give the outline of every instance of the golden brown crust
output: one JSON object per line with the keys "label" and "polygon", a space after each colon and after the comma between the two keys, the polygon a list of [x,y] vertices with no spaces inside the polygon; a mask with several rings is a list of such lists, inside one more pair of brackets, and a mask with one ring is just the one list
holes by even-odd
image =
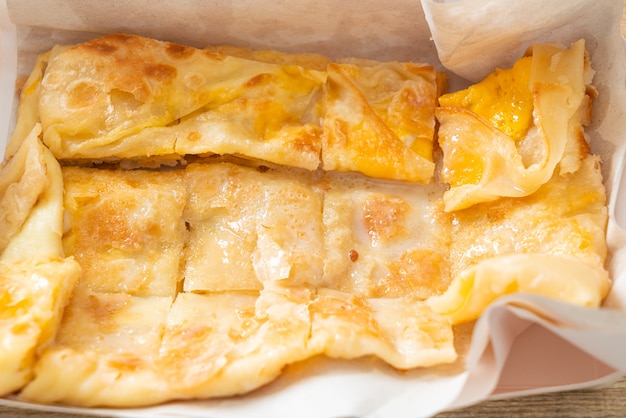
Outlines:
{"label": "golden brown crust", "polygon": [[561,174],[574,173],[579,169],[590,148],[584,134],[584,125],[588,122],[593,90],[590,86],[593,71],[586,56],[584,40],[580,40],[567,47],[555,45],[535,45],[530,56],[520,59],[509,69],[495,71],[481,82],[466,89],[440,98],[441,107],[436,110],[439,123],[438,140],[443,152],[442,179],[451,185],[445,197],[446,210],[452,211],[466,208],[478,203],[496,200],[502,197],[519,197],[532,194],[550,179],[556,168]]}
{"label": "golden brown crust", "polygon": [[[276,378],[286,365],[322,354],[345,359],[374,355],[397,368],[405,369],[451,362],[456,358],[452,343],[452,331],[446,318],[432,313],[423,300],[440,292],[446,241],[429,240],[442,230],[433,228],[432,208],[423,202],[426,195],[442,193],[436,185],[423,190],[406,183],[381,185],[361,175],[335,173],[313,176],[307,171],[279,168],[245,167],[228,163],[202,163],[167,172],[159,171],[64,167],[65,201],[69,216],[64,242],[67,253],[86,267],[53,346],[44,351],[35,378],[22,393],[25,398],[42,401],[58,401],[86,405],[141,405],[173,399],[224,396],[247,392]],[[54,389],[49,386],[75,361],[86,367],[72,367],[77,386]],[[91,381],[90,390],[83,389],[83,380]],[[351,258],[350,249],[362,255]],[[116,385],[106,384],[115,375]],[[149,396],[138,396],[147,389]]]}
{"label": "golden brown crust", "polygon": [[[41,118],[44,141],[60,160],[133,160],[139,163],[181,160],[187,155],[213,154],[234,155],[312,170],[359,171],[371,176],[428,183],[432,176],[432,145],[434,137],[434,111],[441,78],[431,66],[408,63],[385,63],[337,64],[315,54],[286,54],[275,51],[252,51],[238,48],[218,47],[202,50],[130,35],[115,34],[88,41],[54,55],[47,63],[36,101],[28,107]],[[368,129],[362,130],[346,116],[352,111],[367,119]],[[340,144],[335,134],[349,138],[349,142]],[[337,96],[339,90],[350,94]]]}
{"label": "golden brown crust", "polygon": [[[454,362],[456,355],[453,324],[474,320],[494,298],[515,291],[533,292],[583,306],[598,306],[610,285],[603,264],[606,257],[606,201],[598,159],[590,155],[582,128],[588,120],[594,90],[587,87],[572,123],[537,124],[551,134],[567,132],[559,171],[528,195],[493,198],[454,212],[444,206],[445,186],[433,172],[437,161],[433,154],[434,104],[446,81],[429,65],[351,59],[333,63],[321,56],[219,47],[202,50],[128,35],[112,35],[43,55],[24,89],[22,116],[11,146],[30,145],[45,158],[24,158],[18,150],[11,165],[26,161],[32,172],[18,170],[0,179],[0,191],[13,202],[20,196],[26,208],[9,220],[3,199],[0,211],[12,231],[0,260],[0,289],[9,289],[9,313],[36,331],[8,354],[0,352],[0,363],[27,358],[27,368],[5,367],[11,387],[0,384],[0,390],[19,390],[23,399],[81,405],[138,406],[174,400],[244,394],[277,378],[286,366],[319,355],[347,359],[372,355],[400,370]],[[494,137],[518,154],[520,164],[529,166],[547,156],[535,127],[524,139],[510,142],[508,136],[466,109],[444,107],[437,109],[446,133],[473,132],[469,142],[443,135],[442,151],[464,154],[458,167],[443,167],[473,185],[488,168],[507,168],[481,140]],[[565,89],[538,69],[543,80],[536,104],[538,119],[569,109]],[[41,295],[28,286],[44,278],[55,295]],[[38,121],[43,122],[43,138],[66,166],[62,169],[38,137]],[[32,124],[37,127],[27,139],[19,136]],[[25,307],[22,317],[13,312],[17,305]],[[40,358],[27,357],[37,348]],[[62,318],[59,310],[70,301]]]}

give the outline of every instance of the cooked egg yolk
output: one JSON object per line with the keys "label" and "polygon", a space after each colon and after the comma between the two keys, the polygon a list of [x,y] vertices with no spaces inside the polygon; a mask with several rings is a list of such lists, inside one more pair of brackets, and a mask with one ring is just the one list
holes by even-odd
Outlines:
{"label": "cooked egg yolk", "polygon": [[457,150],[459,151],[454,150],[449,158],[454,160],[454,164],[452,164],[448,167],[444,167],[442,173],[442,179],[453,187],[459,187],[466,184],[478,184],[484,174],[485,166],[482,156],[471,152],[470,147]]}
{"label": "cooked egg yolk", "polygon": [[441,96],[439,100],[440,106],[447,107],[461,107],[469,110],[489,121],[493,126],[506,134],[516,142],[524,137],[531,123],[533,107],[533,94],[529,87],[529,82],[532,57],[524,57],[516,62],[511,69],[498,69],[482,81],[463,90]]}

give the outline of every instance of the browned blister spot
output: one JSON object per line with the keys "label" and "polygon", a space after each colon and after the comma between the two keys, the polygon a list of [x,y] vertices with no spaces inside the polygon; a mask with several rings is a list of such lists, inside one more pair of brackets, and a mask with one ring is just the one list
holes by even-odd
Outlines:
{"label": "browned blister spot", "polygon": [[318,154],[321,150],[321,130],[314,127],[307,127],[300,131],[298,136],[292,137],[291,145],[293,149],[299,152]]}
{"label": "browned blister spot", "polygon": [[225,54],[221,53],[221,52],[208,49],[202,49],[201,52],[207,57],[212,60],[217,61],[223,61],[225,58]]}
{"label": "browned blister spot", "polygon": [[201,139],[202,139],[202,134],[196,131],[191,131],[187,136],[187,140],[191,142],[195,142]]}
{"label": "browned blister spot", "polygon": [[71,109],[77,109],[90,106],[98,101],[101,93],[99,86],[88,82],[81,82],[72,86],[67,92],[67,98],[66,105]]}
{"label": "browned blister spot", "polygon": [[112,55],[118,51],[120,46],[124,44],[136,44],[138,41],[136,37],[125,34],[111,34],[103,37],[88,41],[76,47],[77,48],[84,48],[102,55]]}
{"label": "browned blister spot", "polygon": [[178,364],[190,359],[194,359],[202,356],[202,352],[206,350],[206,345],[202,343],[207,340],[215,331],[212,327],[194,324],[186,327],[181,326],[171,327],[168,330],[168,338],[173,342],[177,343],[172,345],[178,349],[174,350],[168,350],[164,352],[163,359]]}
{"label": "browned blister spot", "polygon": [[248,80],[244,85],[245,88],[252,88],[259,85],[264,84],[269,82],[273,76],[272,75],[272,74],[265,73],[261,73],[261,74],[256,75]]}
{"label": "browned blister spot", "polygon": [[176,77],[177,73],[177,69],[170,65],[154,63],[146,63],[142,69],[143,74],[150,78],[154,79],[161,82],[164,82],[172,80]]}
{"label": "browned blister spot", "polygon": [[414,249],[403,253],[400,259],[393,261],[388,265],[389,271],[389,275],[381,280],[378,284],[375,290],[375,297],[389,297],[414,296],[421,299],[425,299],[444,290],[446,286],[446,281],[441,279],[447,277],[446,270],[446,259],[442,253],[428,249]]}
{"label": "browned blister spot", "polygon": [[121,293],[116,294],[107,294],[107,298],[101,298],[96,295],[88,295],[84,300],[84,310],[94,317],[94,319],[99,326],[103,326],[109,323],[113,323],[109,320],[115,314],[124,309],[130,301],[130,297],[128,295]]}
{"label": "browned blister spot", "polygon": [[120,211],[120,208],[110,204],[105,204],[90,210],[84,215],[82,225],[85,230],[80,235],[90,237],[93,243],[100,243],[100,245],[110,245],[111,247],[126,251],[139,251],[143,246],[143,240],[140,232],[136,230],[130,222],[127,211]]}
{"label": "browned blister spot", "polygon": [[122,372],[133,372],[139,370],[145,366],[145,361],[140,357],[130,354],[118,354],[107,362],[113,368]]}
{"label": "browned blister spot", "polygon": [[510,205],[499,205],[497,206],[490,206],[492,207],[487,206],[486,215],[487,213],[488,220],[492,223],[502,222],[510,212]]}
{"label": "browned blister spot", "polygon": [[364,224],[366,227],[373,244],[388,241],[393,239],[405,232],[403,225],[405,215],[409,208],[407,203],[400,198],[391,196],[381,195],[366,199],[363,203],[362,207]]}
{"label": "browned blister spot", "polygon": [[363,296],[344,293],[337,293],[333,294],[325,294],[321,295],[310,305],[310,309],[314,316],[323,319],[331,319],[340,321],[348,324],[363,333],[373,335],[371,336],[380,337],[380,326],[375,319],[371,308],[367,301]]}
{"label": "browned blister spot", "polygon": [[96,53],[102,55],[111,55],[117,51],[118,47],[114,45],[107,41],[108,38],[99,38],[101,39],[96,39],[85,43],[75,48],[86,49],[93,53]]}
{"label": "browned blister spot", "polygon": [[182,59],[187,58],[191,56],[195,53],[196,49],[194,48],[174,43],[166,43],[166,52],[171,58],[178,59]]}
{"label": "browned blister spot", "polygon": [[[186,87],[195,90],[199,90],[206,84],[206,80],[201,74],[195,73],[187,73],[184,77],[184,83]],[[209,93],[205,92],[201,92],[200,97],[209,97]],[[203,101],[207,99],[203,99]]]}

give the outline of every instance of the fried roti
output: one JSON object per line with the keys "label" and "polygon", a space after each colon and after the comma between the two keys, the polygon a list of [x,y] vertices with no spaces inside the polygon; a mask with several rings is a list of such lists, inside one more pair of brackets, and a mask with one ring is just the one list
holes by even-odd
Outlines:
{"label": "fried roti", "polygon": [[41,143],[38,137],[40,132],[38,124],[26,138],[14,157],[0,167],[0,221],[3,236],[0,259],[0,334],[2,341],[0,348],[0,393],[5,394],[18,390],[31,380],[40,349],[54,338],[64,309],[80,276],[81,268],[75,260],[65,257],[61,243],[63,216],[63,184],[60,166],[53,156]]}
{"label": "fried roti", "polygon": [[[0,330],[4,343],[0,351],[0,394],[16,393],[24,400],[91,406],[142,406],[179,399],[213,398],[247,393],[276,379],[287,366],[320,355],[342,359],[373,357],[400,371],[457,362],[452,326],[476,320],[498,296],[519,292],[534,293],[581,306],[598,307],[610,288],[605,234],[608,214],[599,157],[591,154],[584,132],[595,91],[590,83],[593,72],[582,41],[570,46],[536,45],[510,69],[499,69],[482,82],[438,99],[444,80],[430,65],[351,59],[334,61],[315,54],[287,54],[225,46],[197,49],[130,35],[111,35],[71,47],[61,46],[41,55],[22,91],[18,121],[0,172]],[[439,126],[438,142],[434,140],[436,115]]]}
{"label": "fried roti", "polygon": [[[250,167],[225,162],[191,164],[183,169],[166,171],[64,167],[65,203],[69,218],[63,241],[66,252],[85,267],[75,293],[65,313],[55,343],[44,349],[37,365],[36,376],[21,393],[24,398],[46,402],[57,401],[85,405],[142,405],[180,398],[202,398],[245,393],[276,378],[286,365],[322,354],[336,358],[378,357],[396,368],[407,369],[451,362],[456,358],[449,319],[432,311],[424,300],[446,289],[441,274],[446,267],[447,241],[437,235],[448,226],[436,198],[444,190],[438,185],[418,189],[408,184],[380,184],[362,175],[329,173],[312,178],[307,171]],[[60,378],[69,379],[66,385],[56,384]]]}
{"label": "fried roti", "polygon": [[44,142],[59,160],[105,161],[134,160],[143,165],[171,164],[189,155],[233,155],[311,170],[359,171],[371,176],[427,183],[432,179],[434,167],[432,153],[435,125],[434,111],[444,79],[431,65],[403,63],[320,64],[324,59],[270,52],[253,54],[226,48],[198,49],[136,36],[118,34],[106,36],[71,47],[57,47],[42,56],[23,92],[21,118],[8,150],[16,149],[23,133],[37,120],[41,121]]}
{"label": "fried roti", "polygon": [[572,173],[578,170],[589,151],[589,145],[584,133],[584,127],[590,120],[592,100],[597,93],[591,85],[593,74],[586,52],[584,40],[579,40],[568,49],[557,45],[535,45],[529,49],[529,55],[519,59],[511,69],[498,69],[484,80],[464,90],[442,96],[436,117],[440,123],[438,141],[444,153],[442,179],[451,186],[444,198],[448,211],[466,208],[477,203],[496,200],[501,197],[523,197],[534,192],[549,180],[556,168],[562,174]]}

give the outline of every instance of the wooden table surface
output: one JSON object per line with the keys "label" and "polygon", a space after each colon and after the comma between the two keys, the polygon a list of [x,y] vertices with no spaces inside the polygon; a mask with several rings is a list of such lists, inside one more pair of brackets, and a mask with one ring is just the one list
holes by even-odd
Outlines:
{"label": "wooden table surface", "polygon": [[[529,396],[517,398],[485,402],[460,410],[438,414],[435,418],[499,418],[503,416],[510,417],[532,418],[541,417],[595,418],[608,417],[622,418],[626,416],[626,376],[618,381],[602,388],[588,389]],[[0,406],[0,418],[93,418],[93,415],[79,415],[37,411]],[[625,6],[622,22],[622,34],[626,35],[626,0],[624,0]]]}

